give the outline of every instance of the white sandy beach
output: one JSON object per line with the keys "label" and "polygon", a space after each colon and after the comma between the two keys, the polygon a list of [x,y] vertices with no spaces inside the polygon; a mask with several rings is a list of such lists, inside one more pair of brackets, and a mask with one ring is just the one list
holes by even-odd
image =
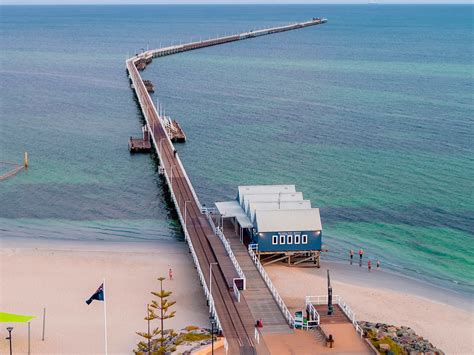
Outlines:
{"label": "white sandy beach", "polygon": [[327,289],[326,269],[330,269],[332,286],[334,294],[342,297],[354,311],[358,320],[389,323],[395,325],[403,325],[411,327],[420,335],[426,338],[442,350],[449,354],[474,354],[474,317],[473,302],[449,292],[406,278],[379,270],[368,273],[367,268],[323,261],[321,269],[288,267],[283,265],[272,265],[265,268],[291,311],[304,308],[304,295],[327,295]]}
{"label": "white sandy beach", "polygon": [[[38,316],[32,323],[32,353],[53,354],[98,354],[104,351],[103,302],[94,301],[89,307],[85,302],[106,277],[109,354],[129,354],[139,338],[134,331],[145,330],[144,318],[147,303],[151,298],[150,291],[158,288],[157,276],[167,276],[169,264],[173,268],[175,281],[166,281],[165,287],[173,291],[173,299],[177,301],[177,315],[169,324],[176,329],[189,325],[208,326],[207,306],[185,243],[123,243],[56,241],[36,241],[26,240],[2,240],[0,254],[0,311]],[[266,268],[291,311],[303,308],[305,295],[324,295],[326,291],[326,268],[330,269],[334,292],[346,300],[354,310],[358,319],[409,326],[449,354],[472,354],[474,327],[473,305],[463,298],[418,282],[382,271],[369,272],[364,268],[323,261],[322,268],[289,268],[283,265],[273,265]],[[13,338],[15,354],[26,352],[27,324],[14,324]],[[0,330],[0,354],[8,351],[5,324]],[[41,341],[43,306],[47,309],[45,342]]]}
{"label": "white sandy beach", "polygon": [[[118,243],[59,241],[0,240],[0,311],[37,316],[31,323],[31,349],[33,354],[104,354],[104,302],[95,301],[89,306],[84,302],[95,292],[105,276],[106,282],[108,345],[110,354],[130,354],[139,338],[134,331],[146,331],[146,322],[142,319],[146,314],[146,305],[152,297],[149,292],[160,288],[156,278],[160,276],[168,277],[168,266],[173,267],[174,281],[165,281],[165,289],[173,291],[172,299],[177,301],[177,316],[169,321],[169,326],[178,329],[191,325],[208,327],[208,318],[206,304],[191,257],[185,244],[160,242],[150,243]],[[14,354],[26,353],[27,347],[27,324],[13,324],[13,346]],[[8,351],[6,323],[0,329],[0,354]],[[43,307],[46,307],[46,341],[41,340]]]}

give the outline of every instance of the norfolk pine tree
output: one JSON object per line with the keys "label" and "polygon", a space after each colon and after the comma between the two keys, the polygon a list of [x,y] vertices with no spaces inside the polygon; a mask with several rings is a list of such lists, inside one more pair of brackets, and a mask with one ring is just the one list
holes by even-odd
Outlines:
{"label": "norfolk pine tree", "polygon": [[[175,350],[174,344],[168,343],[166,345],[166,341],[177,335],[173,329],[164,329],[164,321],[173,318],[176,312],[169,309],[177,302],[173,301],[169,301],[168,297],[173,293],[163,289],[163,285],[164,277],[157,278],[160,282],[160,292],[152,292],[150,293],[159,299],[157,300],[152,300],[151,305],[147,306],[148,315],[144,318],[148,323],[148,333],[140,332],[136,333],[146,339],[146,342],[142,341],[138,343],[138,352],[152,352],[155,354],[165,354],[166,352]],[[149,322],[156,319],[160,319],[160,328],[156,328],[150,334]]]}

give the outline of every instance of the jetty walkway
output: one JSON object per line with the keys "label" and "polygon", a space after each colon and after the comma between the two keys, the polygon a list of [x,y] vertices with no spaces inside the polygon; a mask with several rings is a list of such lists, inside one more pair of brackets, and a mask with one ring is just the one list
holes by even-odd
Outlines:
{"label": "jetty walkway", "polygon": [[[223,333],[226,353],[235,354],[270,354],[269,350],[255,325],[256,320],[260,318],[255,314],[256,304],[260,301],[275,320],[274,327],[288,333],[293,325],[291,317],[274,298],[270,292],[260,292],[264,299],[245,298],[245,291],[239,293],[239,289],[246,288],[247,279],[228,242],[215,226],[209,212],[202,206],[166,129],[164,119],[158,112],[139,73],[155,58],[191,50],[302,28],[325,23],[325,19],[318,18],[309,21],[212,39],[149,50],[126,60],[126,69],[145,120],[152,144],[160,160],[160,173],[164,175],[198,273],[209,304],[209,310],[219,329]],[[246,271],[254,278],[260,278],[262,274],[248,269],[251,265],[245,265]],[[268,281],[256,283],[262,288],[268,287]],[[241,286],[237,288],[236,279],[240,281]]]}

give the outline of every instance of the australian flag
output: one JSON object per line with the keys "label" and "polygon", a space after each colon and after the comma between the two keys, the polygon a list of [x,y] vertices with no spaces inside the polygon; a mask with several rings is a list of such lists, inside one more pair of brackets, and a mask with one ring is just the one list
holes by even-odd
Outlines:
{"label": "australian flag", "polygon": [[90,304],[93,300],[104,301],[104,295],[103,284],[101,284],[95,293],[87,300],[86,301],[86,302],[89,306]]}

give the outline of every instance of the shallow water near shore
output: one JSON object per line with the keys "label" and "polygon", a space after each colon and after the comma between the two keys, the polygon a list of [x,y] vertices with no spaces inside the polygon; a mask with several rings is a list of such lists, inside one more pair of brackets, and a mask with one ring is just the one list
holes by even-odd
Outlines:
{"label": "shallow water near shore", "polygon": [[347,249],[365,248],[367,258],[381,260],[384,268],[467,295],[474,290],[474,208],[472,200],[472,93],[473,59],[472,6],[79,6],[17,7],[1,6],[1,82],[0,161],[21,162],[23,151],[29,151],[31,169],[0,183],[0,235],[11,238],[31,238],[122,241],[182,240],[179,226],[165,202],[166,194],[156,170],[156,163],[147,155],[130,156],[126,148],[129,135],[140,135],[140,116],[125,74],[125,56],[147,48],[237,31],[324,16],[330,20],[326,25],[200,50],[156,60],[142,75],[154,82],[167,113],[180,121],[190,141],[176,147],[203,203],[210,206],[214,201],[235,198],[237,184],[294,183],[321,212],[329,260],[347,260]]}

